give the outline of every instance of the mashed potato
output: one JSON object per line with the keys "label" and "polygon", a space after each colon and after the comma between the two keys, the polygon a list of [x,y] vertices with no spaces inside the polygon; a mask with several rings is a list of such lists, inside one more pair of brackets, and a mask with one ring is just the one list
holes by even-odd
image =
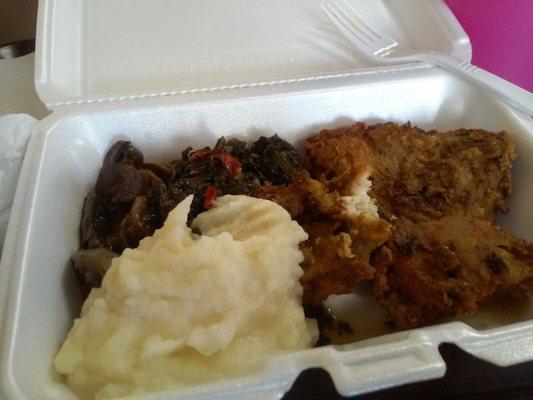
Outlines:
{"label": "mashed potato", "polygon": [[169,214],[164,226],[151,237],[144,238],[137,249],[126,249],[122,255],[114,260],[103,281],[102,287],[92,291],[54,362],[56,370],[65,376],[68,386],[81,398],[108,398],[206,382],[253,372],[265,357],[278,352],[305,348],[313,345],[319,335],[315,321],[306,319],[301,304],[302,289],[298,281],[302,273],[299,263],[304,259],[297,245],[308,236],[282,207],[270,201],[243,196],[226,196],[217,200],[213,209],[198,215],[192,226],[203,235],[193,234],[185,224],[193,196],[188,197]]}

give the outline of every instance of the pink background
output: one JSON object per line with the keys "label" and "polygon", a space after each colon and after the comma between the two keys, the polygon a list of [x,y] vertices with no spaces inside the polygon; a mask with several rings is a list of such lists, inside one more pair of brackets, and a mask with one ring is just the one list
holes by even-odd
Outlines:
{"label": "pink background", "polygon": [[445,0],[469,36],[471,41],[473,52],[473,58],[472,63],[533,92],[533,0]]}

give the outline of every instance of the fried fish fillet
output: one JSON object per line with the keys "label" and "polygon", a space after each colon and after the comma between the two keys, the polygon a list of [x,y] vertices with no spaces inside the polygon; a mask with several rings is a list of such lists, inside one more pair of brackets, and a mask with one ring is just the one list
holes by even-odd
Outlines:
{"label": "fried fish fillet", "polygon": [[[369,196],[377,206],[379,217],[392,225],[392,237],[374,253],[370,268],[375,268],[374,285],[375,296],[388,311],[396,325],[401,328],[419,326],[444,316],[455,315],[475,310],[479,303],[518,284],[533,275],[532,247],[496,225],[498,214],[508,212],[507,203],[512,191],[511,176],[511,164],[516,156],[514,145],[506,132],[493,133],[482,130],[459,130],[443,133],[434,131],[426,132],[408,125],[380,124],[368,127],[360,122],[344,128],[323,131],[306,141],[304,145],[312,177],[323,181],[330,191],[345,195],[353,190],[353,171],[368,170],[372,186],[368,188]],[[328,282],[321,282],[321,298],[327,296]],[[345,269],[344,264],[337,264],[329,269]]]}
{"label": "fried fish fillet", "polygon": [[514,145],[506,132],[493,133],[482,130],[459,130],[443,133],[390,123],[371,126],[357,123],[347,127],[323,131],[307,140],[304,144],[310,174],[300,173],[290,185],[263,188],[262,196],[273,200],[284,206],[309,234],[309,240],[300,246],[305,256],[303,277],[304,299],[307,304],[318,304],[332,294],[351,293],[362,280],[374,280],[374,293],[399,328],[419,326],[445,316],[456,315],[475,310],[478,304],[496,294],[514,287],[533,275],[533,247],[496,225],[498,214],[507,212],[507,203],[511,193],[511,164],[516,156]]}
{"label": "fried fish fillet", "polygon": [[365,186],[366,176],[364,171],[352,177],[353,186],[362,186],[363,190],[353,196],[341,196],[338,192],[330,190],[326,183],[311,178],[307,172],[303,171],[294,177],[293,183],[287,186],[264,186],[258,196],[272,200],[283,206],[300,224],[309,235],[309,239],[299,245],[305,257],[302,266],[304,274],[301,280],[304,290],[303,300],[306,305],[318,305],[332,294],[352,293],[360,281],[373,279],[374,269],[369,264],[371,254],[390,237],[389,224],[377,216],[377,211],[366,194]]}
{"label": "fried fish fillet", "polygon": [[441,317],[458,315],[476,310],[478,304],[488,299],[496,293],[507,291],[533,275],[533,245],[515,237],[510,231],[494,225],[487,221],[461,215],[450,215],[437,220],[415,223],[402,217],[393,223],[392,238],[375,254],[373,262],[377,272],[374,281],[375,296],[390,313],[396,328],[409,328],[432,322]]}
{"label": "fried fish fillet", "polygon": [[508,212],[507,203],[511,193],[511,164],[516,156],[515,147],[506,132],[493,133],[488,131],[462,129],[444,133],[433,131],[425,132],[408,124],[400,125],[389,123],[366,127],[363,123],[356,123],[347,127],[333,130],[324,130],[304,143],[312,177],[322,175],[328,178],[329,184],[340,192],[345,191],[349,184],[345,178],[349,171],[367,166],[371,169],[372,188],[369,196],[376,200],[380,215],[388,220],[395,216],[402,216],[414,221],[426,221],[457,213],[496,222],[498,214]]}

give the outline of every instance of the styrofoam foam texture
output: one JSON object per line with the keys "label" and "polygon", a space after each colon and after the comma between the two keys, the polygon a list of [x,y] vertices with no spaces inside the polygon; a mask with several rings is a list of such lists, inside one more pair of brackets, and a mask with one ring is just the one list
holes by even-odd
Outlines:
{"label": "styrofoam foam texture", "polygon": [[[523,239],[533,241],[533,209],[529,206],[533,188],[533,123],[514,113],[499,101],[440,69],[420,66],[397,71],[290,85],[193,96],[187,98],[171,97],[69,107],[55,112],[41,123],[41,132],[31,140],[17,192],[0,271],[2,323],[1,397],[11,399],[38,399],[69,398],[69,392],[52,372],[51,362],[80,309],[80,298],[68,260],[71,253],[78,248],[78,230],[84,196],[94,184],[104,153],[115,140],[128,138],[137,146],[149,161],[163,161],[177,158],[184,147],[212,144],[222,134],[249,140],[276,133],[296,144],[310,134],[323,128],[339,126],[360,120],[372,123],[380,121],[410,122],[423,128],[450,129],[464,127],[508,130],[516,143],[519,155],[513,167],[513,177],[516,187],[511,203],[511,212],[501,221]],[[533,358],[533,304],[526,304],[520,313],[503,321],[488,312],[470,326],[460,321],[381,336],[347,345],[321,347],[273,357],[265,363],[262,375],[156,394],[153,398],[174,399],[189,397],[201,399],[226,398],[279,398],[290,386],[301,370],[319,365],[329,371],[339,392],[345,396],[444,375],[445,367],[436,347],[443,341],[456,343],[468,352],[499,365],[508,365]],[[339,312],[365,315],[376,308],[371,300],[337,298]]]}
{"label": "styrofoam foam texture", "polygon": [[[286,79],[328,75],[352,69],[375,67],[374,63],[365,58],[331,23],[320,6],[325,0],[267,0],[256,2],[245,0],[222,1],[218,0],[161,0],[147,4],[145,0],[40,0],[37,30],[36,89],[44,103],[51,107],[81,101],[172,93],[274,82]],[[404,44],[420,51],[436,51],[469,61],[471,54],[469,39],[442,0],[348,0],[360,15]]]}

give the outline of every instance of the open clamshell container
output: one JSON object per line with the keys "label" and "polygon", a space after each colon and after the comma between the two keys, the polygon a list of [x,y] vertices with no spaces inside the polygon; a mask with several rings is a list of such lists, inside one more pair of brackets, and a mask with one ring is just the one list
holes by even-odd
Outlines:
{"label": "open clamshell container", "polygon": [[[8,399],[61,399],[74,398],[50,365],[82,305],[69,260],[70,254],[78,248],[80,218],[84,198],[94,184],[106,150],[118,139],[130,139],[144,154],[146,160],[174,160],[184,147],[212,144],[222,134],[250,140],[277,133],[294,144],[323,128],[345,125],[353,121],[409,121],[422,128],[450,129],[465,127],[509,131],[517,145],[518,156],[513,168],[515,188],[509,213],[501,221],[523,239],[533,241],[533,178],[533,123],[490,95],[441,69],[422,64],[381,67],[369,63],[335,30],[315,0],[213,1],[71,0],[41,0],[39,7],[36,71],[36,89],[52,114],[40,123],[38,132],[31,138],[21,174],[0,269],[1,351],[1,397]],[[502,366],[533,359],[533,303],[525,300],[511,313],[488,309],[449,323],[384,335],[382,312],[371,297],[363,293],[330,300],[337,312],[351,321],[361,340],[342,346],[328,346],[275,356],[265,362],[258,375],[149,395],[154,399],[280,398],[302,370],[317,366],[328,370],[342,396],[443,376],[446,367],[437,349],[440,342],[452,342],[473,355]],[[442,1],[395,0],[351,1],[362,16],[392,36],[420,50],[444,52],[464,60],[470,60],[470,45],[467,37]]]}

